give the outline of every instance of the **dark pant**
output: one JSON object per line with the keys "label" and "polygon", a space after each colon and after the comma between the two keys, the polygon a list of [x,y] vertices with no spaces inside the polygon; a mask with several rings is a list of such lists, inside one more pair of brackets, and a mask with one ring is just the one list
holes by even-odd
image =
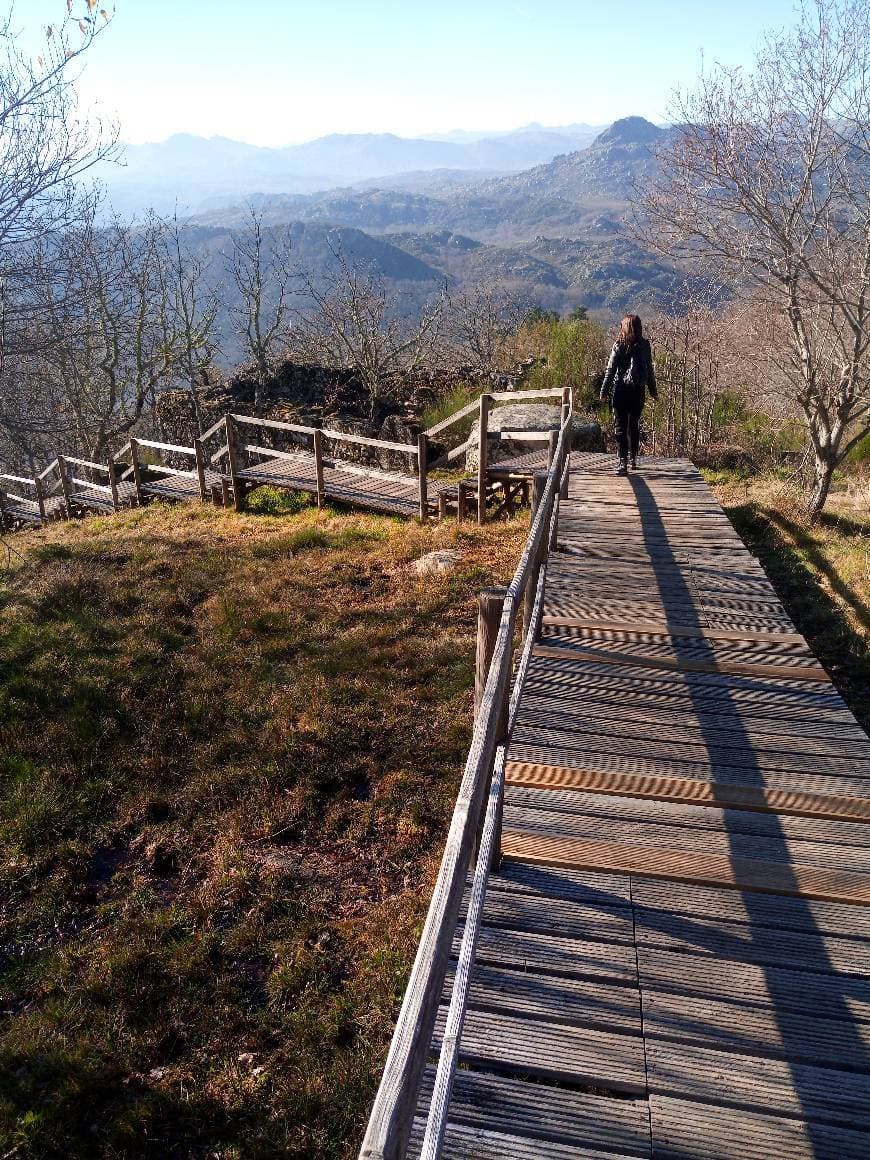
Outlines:
{"label": "dark pant", "polygon": [[639,406],[623,406],[616,404],[614,408],[615,427],[619,458],[623,461],[636,458],[639,446],[639,421],[643,404]]}

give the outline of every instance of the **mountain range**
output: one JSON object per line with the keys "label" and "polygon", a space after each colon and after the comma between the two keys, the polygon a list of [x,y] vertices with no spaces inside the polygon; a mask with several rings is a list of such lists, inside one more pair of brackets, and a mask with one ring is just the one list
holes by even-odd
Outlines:
{"label": "mountain range", "polygon": [[456,132],[435,138],[405,138],[390,134],[335,134],[284,148],[260,147],[220,137],[208,139],[180,133],[159,144],[125,145],[123,165],[102,166],[99,176],[115,209],[125,215],[153,208],[162,213],[172,212],[176,205],[183,214],[233,203],[256,194],[307,193],[420,171],[455,171],[469,180],[484,174],[515,172],[549,161],[557,154],[586,147],[602,128],[579,124],[553,128],[536,125],[492,135]]}
{"label": "mountain range", "polygon": [[[641,247],[628,225],[632,193],[657,178],[656,150],[675,130],[658,127],[638,116],[615,122],[582,148],[564,151],[547,162],[508,175],[494,176],[476,171],[422,170],[309,194],[260,191],[233,204],[216,205],[189,218],[184,228],[216,281],[226,277],[225,255],[231,247],[233,233],[248,227],[252,205],[259,212],[271,246],[289,233],[292,259],[319,281],[335,271],[336,242],[347,259],[377,271],[396,298],[398,312],[413,316],[430,296],[444,288],[465,288],[482,282],[503,288],[522,301],[563,312],[580,305],[608,323],[627,309],[679,305],[687,278],[672,262]],[[226,313],[223,320],[226,358],[231,362],[241,353],[233,347]]]}

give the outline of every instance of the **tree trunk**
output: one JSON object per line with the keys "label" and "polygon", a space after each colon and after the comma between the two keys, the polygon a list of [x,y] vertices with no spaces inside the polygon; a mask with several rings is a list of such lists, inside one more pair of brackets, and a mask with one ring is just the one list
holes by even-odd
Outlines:
{"label": "tree trunk", "polygon": [[827,500],[831,483],[837,460],[834,454],[815,451],[814,456],[814,478],[812,491],[808,503],[808,513],[810,520],[814,521],[822,511]]}

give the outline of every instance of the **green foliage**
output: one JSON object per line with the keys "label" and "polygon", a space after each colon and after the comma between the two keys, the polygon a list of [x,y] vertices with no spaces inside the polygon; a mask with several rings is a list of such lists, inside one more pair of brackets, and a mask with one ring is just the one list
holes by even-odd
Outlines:
{"label": "green foliage", "polygon": [[468,383],[461,382],[454,385],[447,393],[427,407],[421,415],[421,425],[425,429],[436,425],[464,407],[481,394],[479,389]]}
{"label": "green foliage", "polygon": [[585,306],[579,305],[571,310],[566,316],[566,321],[570,323],[577,322],[584,322],[588,320],[588,310]]}
{"label": "green foliage", "polygon": [[590,320],[562,321],[558,319],[539,321],[532,326],[524,325],[521,337],[521,349],[545,360],[543,364],[535,366],[528,377],[526,385],[532,389],[547,389],[568,386],[572,389],[576,408],[586,408],[597,402],[597,379],[603,372],[606,361],[607,345],[605,332],[599,324]]}
{"label": "green foliage", "polygon": [[870,430],[868,430],[849,452],[847,458],[847,463],[853,465],[863,468],[870,468]]}
{"label": "green foliage", "polygon": [[558,323],[560,319],[558,311],[544,308],[539,305],[535,305],[528,310],[523,318],[522,326],[528,328],[536,326],[540,324],[547,324]]}
{"label": "green foliage", "polygon": [[300,491],[293,492],[266,485],[258,487],[251,492],[246,498],[246,509],[254,514],[274,516],[296,514],[302,511],[312,503],[312,496],[308,493]]}

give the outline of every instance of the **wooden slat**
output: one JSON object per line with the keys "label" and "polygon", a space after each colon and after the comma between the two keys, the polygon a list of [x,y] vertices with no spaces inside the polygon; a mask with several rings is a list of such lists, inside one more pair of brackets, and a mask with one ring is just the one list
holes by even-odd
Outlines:
{"label": "wooden slat", "polygon": [[[490,1073],[461,1070],[456,1074],[450,1111],[451,1123],[493,1131],[509,1129],[514,1136],[523,1136],[533,1142],[555,1141],[576,1150],[598,1147],[610,1153],[649,1157],[649,1124],[646,1100],[608,1097]],[[429,1069],[424,1079],[421,1105],[426,1108],[435,1069]]]}
{"label": "wooden slat", "polygon": [[[653,1156],[677,1160],[701,1156],[706,1160],[769,1160],[773,1157],[786,1157],[790,1160],[855,1160],[870,1153],[870,1133],[851,1130],[845,1127],[748,1113],[744,1111],[700,1104],[692,1100],[653,1096],[650,1100]],[[698,1152],[699,1141],[703,1150]]]}
{"label": "wooden slat", "polygon": [[508,761],[506,768],[506,784],[511,785],[578,791],[713,806],[722,808],[756,810],[856,822],[870,822],[870,798],[833,796],[748,785],[724,784],[628,773],[615,773],[513,761]]}
{"label": "wooden slat", "polygon": [[546,835],[532,835],[505,829],[502,848],[504,856],[544,865],[565,866],[594,870],[605,870],[710,885],[865,905],[870,905],[870,875],[744,858],[734,858],[701,852],[684,852],[620,842],[603,842]]}
{"label": "wooden slat", "polygon": [[567,616],[544,614],[542,624],[563,627],[570,627],[594,631],[640,633],[666,637],[682,637],[698,639],[737,641],[745,640],[775,643],[792,643],[808,648],[805,638],[797,633],[742,632],[720,631],[683,625],[678,623],[663,625],[659,623],[618,622],[606,620],[593,620]]}
{"label": "wooden slat", "polygon": [[[645,1094],[646,1086],[642,1040],[640,1035],[616,1034],[589,1028],[550,1023],[539,1019],[528,1019],[508,1014],[470,1009],[467,1014],[460,1046],[460,1059],[480,1068],[496,1062],[502,1072],[508,1071],[555,1081],[595,1086],[608,1091]],[[445,1011],[442,1006],[433,1038],[433,1046],[438,1047]]]}
{"label": "wooden slat", "polygon": [[867,1125],[870,1106],[870,1075],[738,1053],[723,1053],[691,1045],[677,1045],[663,1041],[653,1041],[648,1045],[647,1058],[650,1091],[658,1095],[680,1095],[690,1090],[701,1105],[721,1106],[726,1103],[737,1109],[758,1113],[777,1114],[798,1119],[805,1117],[818,1118],[850,1127]]}
{"label": "wooden slat", "polygon": [[533,656],[619,665],[631,664],[637,666],[682,672],[717,673],[727,675],[754,676],[778,680],[803,680],[830,683],[830,677],[821,666],[799,668],[795,667],[732,662],[699,661],[659,657],[635,656],[610,652],[603,649],[593,651],[567,644],[563,646],[537,645],[533,650]]}

